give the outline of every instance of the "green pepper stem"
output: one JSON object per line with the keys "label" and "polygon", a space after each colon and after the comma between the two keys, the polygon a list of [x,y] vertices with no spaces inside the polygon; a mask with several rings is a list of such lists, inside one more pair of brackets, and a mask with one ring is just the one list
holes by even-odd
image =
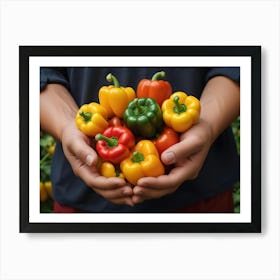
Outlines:
{"label": "green pepper stem", "polygon": [[138,101],[140,100],[138,98],[137,100],[136,98],[135,103],[136,108],[140,114],[143,113],[143,108],[140,106]]}
{"label": "green pepper stem", "polygon": [[92,113],[90,112],[85,112],[81,111],[80,113],[79,111],[79,115],[83,118],[83,121],[87,123],[88,122],[90,121],[92,117]]}
{"label": "green pepper stem", "polygon": [[134,151],[132,155],[131,161],[137,163],[144,161],[145,158],[143,154],[137,151]]}
{"label": "green pepper stem", "polygon": [[160,71],[160,72],[155,73],[152,78],[152,81],[155,81],[159,79],[160,78],[166,77],[165,76],[165,72],[164,71]]}
{"label": "green pepper stem", "polygon": [[95,137],[96,142],[97,141],[101,140],[105,141],[108,147],[110,148],[114,147],[118,145],[118,139],[115,137],[110,137],[110,138],[105,136],[101,134],[97,134]]}
{"label": "green pepper stem", "polygon": [[174,112],[178,114],[180,114],[186,111],[187,109],[186,105],[181,103],[179,103],[179,96],[175,96],[173,100],[175,105],[173,108]]}
{"label": "green pepper stem", "polygon": [[120,84],[116,77],[110,73],[106,76],[106,80],[109,82],[113,82],[114,83],[114,87],[119,88],[120,86]]}

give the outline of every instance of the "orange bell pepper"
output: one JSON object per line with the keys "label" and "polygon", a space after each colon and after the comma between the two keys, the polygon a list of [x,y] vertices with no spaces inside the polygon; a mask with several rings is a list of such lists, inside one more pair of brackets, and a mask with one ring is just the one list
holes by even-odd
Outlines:
{"label": "orange bell pepper", "polygon": [[148,79],[144,79],[140,81],[137,87],[137,97],[139,98],[143,98],[147,97],[155,99],[159,105],[160,107],[164,101],[165,100],[169,98],[172,92],[172,87],[170,83],[168,81],[160,80],[158,79],[165,77],[165,71],[161,71],[154,74],[151,80]]}

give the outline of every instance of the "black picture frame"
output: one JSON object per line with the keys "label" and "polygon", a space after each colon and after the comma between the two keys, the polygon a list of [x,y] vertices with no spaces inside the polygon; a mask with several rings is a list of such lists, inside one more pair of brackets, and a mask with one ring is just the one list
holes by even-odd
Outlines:
{"label": "black picture frame", "polygon": [[[101,233],[210,233],[214,232],[225,233],[245,233],[252,232],[257,233],[261,232],[261,46],[19,46],[19,87],[20,143],[20,212],[19,231],[22,233],[41,233],[45,232],[60,233],[82,232]],[[207,223],[195,223],[191,222],[181,223],[161,223],[163,222],[153,223],[144,222],[136,223],[125,222],[101,223],[78,223],[66,222],[62,223],[56,222],[30,222],[29,207],[30,203],[29,198],[29,188],[30,184],[29,179],[30,170],[29,163],[29,137],[30,133],[29,126],[29,69],[30,57],[47,56],[58,57],[75,56],[79,57],[84,56],[175,56],[203,57],[205,56],[222,56],[251,57],[251,63],[251,173],[251,196],[251,222],[247,222],[217,223],[213,222]]]}

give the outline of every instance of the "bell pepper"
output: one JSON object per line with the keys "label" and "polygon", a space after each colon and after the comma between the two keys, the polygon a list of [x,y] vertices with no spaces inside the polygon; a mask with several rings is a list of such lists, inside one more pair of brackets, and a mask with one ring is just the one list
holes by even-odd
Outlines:
{"label": "bell pepper", "polygon": [[46,191],[47,189],[48,197],[51,198],[52,196],[52,185],[51,181],[47,181],[45,182],[44,183]]}
{"label": "bell pepper", "polygon": [[133,88],[129,87],[121,87],[116,77],[109,73],[106,77],[107,81],[112,83],[113,81],[114,85],[104,86],[100,88],[99,93],[99,103],[103,106],[105,107],[108,112],[108,116],[110,117],[114,116],[123,117],[124,112],[128,105],[130,101],[132,101],[135,97],[135,92]]}
{"label": "bell pepper", "polygon": [[127,127],[137,136],[141,136],[145,138],[153,138],[156,134],[161,128],[163,124],[162,115],[161,109],[155,100],[151,98],[137,98],[130,102],[127,108],[124,113],[124,121]]}
{"label": "bell pepper", "polygon": [[200,101],[193,96],[189,96],[183,92],[176,92],[171,95],[169,99],[165,100],[162,105],[163,119],[166,125],[172,128],[177,132],[181,133],[189,129],[190,127],[198,122],[200,114]]}
{"label": "bell pepper", "polygon": [[99,155],[103,161],[108,161],[114,163],[119,163],[124,159],[130,154],[130,150],[135,146],[135,140],[134,136],[130,130],[124,127],[120,126],[113,126],[108,128],[101,134],[96,134],[95,138],[97,142],[96,145],[96,150]]}
{"label": "bell pepper", "polygon": [[171,84],[167,81],[159,80],[157,79],[165,77],[165,73],[166,72],[162,71],[154,74],[151,80],[147,79],[144,79],[140,81],[137,87],[137,97],[140,98],[147,97],[155,99],[159,105],[160,106],[162,105],[163,101],[169,98],[172,92],[172,88]]}
{"label": "bell pepper", "polygon": [[47,200],[48,200],[48,194],[44,184],[44,182],[40,182],[40,201],[43,202]]}
{"label": "bell pepper", "polygon": [[109,121],[109,126],[123,126],[123,122],[119,117],[115,116],[116,117],[112,117]]}
{"label": "bell pepper", "polygon": [[164,174],[165,170],[163,165],[160,160],[157,150],[152,141],[148,140],[140,140],[136,145],[133,152],[130,155],[130,156],[121,162],[120,165],[121,170],[124,176],[131,184],[136,185],[138,180],[143,177],[156,177]]}
{"label": "bell pepper", "polygon": [[116,177],[124,179],[124,177],[123,175],[112,163],[108,162],[105,162],[101,163],[99,171],[101,175],[107,178],[114,177]]}
{"label": "bell pepper", "polygon": [[173,130],[173,129],[165,126],[161,134],[155,139],[153,139],[153,142],[156,147],[159,154],[159,155],[163,154],[161,153],[166,150],[166,149],[179,142],[179,137],[178,133]]}
{"label": "bell pepper", "polygon": [[78,111],[75,120],[76,126],[85,134],[92,137],[99,133],[101,133],[108,127],[108,123],[107,120],[108,114],[105,108],[101,105],[97,103],[93,102],[91,103],[82,105]]}
{"label": "bell pepper", "polygon": [[47,201],[47,200],[52,198],[52,185],[51,181],[44,181],[46,182],[40,181],[40,201],[42,202]]}

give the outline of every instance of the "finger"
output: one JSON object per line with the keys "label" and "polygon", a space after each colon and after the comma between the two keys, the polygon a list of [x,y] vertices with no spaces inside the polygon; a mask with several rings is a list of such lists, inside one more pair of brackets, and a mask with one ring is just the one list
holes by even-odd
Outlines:
{"label": "finger", "polygon": [[143,196],[134,195],[132,198],[132,202],[133,204],[137,204],[141,203],[145,201],[145,198],[141,197]]}
{"label": "finger", "polygon": [[107,178],[103,176],[100,175],[95,168],[91,168],[86,165],[82,165],[75,169],[76,170],[75,174],[79,176],[88,186],[96,189],[107,190],[119,188],[125,186],[126,184],[125,180],[115,177]]}
{"label": "finger", "polygon": [[150,188],[149,186],[145,187],[141,186],[135,186],[133,190],[134,195],[136,195],[142,198],[148,199],[153,198],[159,198],[166,195],[174,192],[179,186],[179,184],[175,184],[177,185],[169,185],[169,186],[164,188],[160,187],[156,188],[154,187]]}
{"label": "finger", "polygon": [[125,199],[132,196],[133,192],[131,187],[126,186],[124,187],[111,190],[106,190],[96,189],[96,192],[101,195],[105,198],[109,200],[121,199]]}
{"label": "finger", "polygon": [[[138,180],[137,185],[138,186],[142,188],[143,188],[163,189],[179,185],[183,179],[185,174],[179,170],[176,173],[176,174],[169,173],[169,175],[164,175],[157,177],[148,177],[142,178]],[[134,193],[138,190],[137,189],[136,187]]]}
{"label": "finger", "polygon": [[[157,177],[145,177],[138,180],[137,185],[138,186],[144,188],[159,189],[163,189],[174,188],[179,186],[186,180],[191,179],[193,178],[195,174],[196,168],[193,161],[191,160],[186,160],[181,164],[183,165],[179,165],[171,170],[171,171],[168,175],[164,175]],[[137,193],[137,188],[134,188],[134,195],[136,191]]]}
{"label": "finger", "polygon": [[179,186],[175,186],[162,189],[136,186],[134,189],[135,189],[134,194],[132,197],[132,201],[136,204],[141,203],[146,200],[153,199],[157,199],[169,194],[170,194],[176,191]]}
{"label": "finger", "polygon": [[198,152],[201,147],[200,142],[199,144],[195,141],[191,139],[188,141],[189,140],[184,140],[172,146],[162,153],[161,158],[162,162],[167,165],[174,164],[179,161],[183,159],[185,159],[189,157],[195,153]]}
{"label": "finger", "polygon": [[89,145],[89,141],[86,141],[86,139],[79,139],[79,141],[73,141],[69,147],[70,152],[74,155],[84,163],[89,166],[92,166],[97,165],[99,158],[98,160],[98,156],[94,149]]}
{"label": "finger", "polygon": [[203,145],[203,143],[200,138],[195,135],[193,135],[189,134],[189,138],[187,135],[185,139],[178,143],[173,145],[162,153],[161,158],[162,162],[167,165],[173,164],[183,159],[185,159],[196,153],[202,149]]}
{"label": "finger", "polygon": [[195,161],[191,160],[186,160],[181,162],[174,168],[171,171],[168,175],[164,175],[157,177],[147,177],[139,179],[136,186],[133,189],[133,194],[132,200],[135,204],[143,202],[145,200],[155,198],[159,198],[163,196],[167,195],[176,191],[179,186],[187,179],[191,179],[196,176],[196,169]]}
{"label": "finger", "polygon": [[80,176],[88,186],[92,188],[96,193],[100,195],[106,199],[118,204],[126,204],[130,206],[134,206],[131,197],[133,193],[131,186],[125,182],[125,180],[117,178],[107,178],[96,174],[99,173],[93,173],[89,170],[90,168],[84,165],[81,169],[81,174]]}
{"label": "finger", "polygon": [[[169,194],[170,194],[176,191],[177,187],[173,187],[171,188],[159,189],[145,188],[141,188],[141,192],[140,190],[141,195],[134,195],[132,198],[134,203],[139,203],[149,199],[157,199]],[[138,194],[138,191],[137,192]]]}

